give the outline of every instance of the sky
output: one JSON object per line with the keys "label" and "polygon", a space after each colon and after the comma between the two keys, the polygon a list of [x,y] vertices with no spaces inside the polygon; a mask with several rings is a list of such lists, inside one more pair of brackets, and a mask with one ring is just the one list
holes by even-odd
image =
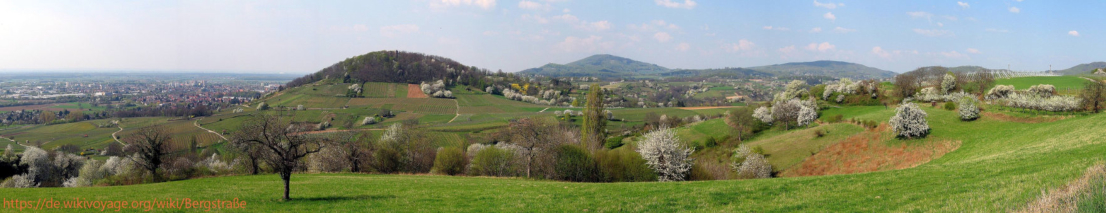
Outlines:
{"label": "sky", "polygon": [[702,68],[746,67],[820,60],[846,61],[903,73],[924,66],[953,66],[970,65],[1026,71],[1059,70],[1079,64],[1105,60],[1106,42],[1106,14],[1095,9],[1106,8],[1106,1],[1043,1],[1039,0],[953,1],[863,1],[841,0],[792,1],[622,0],[507,0],[229,1],[16,1],[0,0],[0,72],[35,71],[91,71],[212,72],[301,74],[314,72],[347,58],[379,50],[403,50],[447,57],[467,65],[511,73],[552,63],[568,63],[595,54],[611,54],[671,68],[697,69]]}

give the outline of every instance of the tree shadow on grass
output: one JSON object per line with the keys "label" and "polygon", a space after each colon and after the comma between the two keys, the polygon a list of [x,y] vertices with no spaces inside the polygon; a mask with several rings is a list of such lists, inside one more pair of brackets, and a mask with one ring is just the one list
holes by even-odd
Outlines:
{"label": "tree shadow on grass", "polygon": [[299,198],[295,198],[294,196],[292,202],[302,201],[305,202],[326,202],[349,201],[363,201],[374,200],[393,199],[398,197],[394,195],[360,195],[356,196],[329,196],[319,197]]}

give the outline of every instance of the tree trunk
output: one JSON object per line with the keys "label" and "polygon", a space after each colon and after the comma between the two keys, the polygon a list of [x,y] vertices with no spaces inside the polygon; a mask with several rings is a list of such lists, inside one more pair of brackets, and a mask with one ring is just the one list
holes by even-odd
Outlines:
{"label": "tree trunk", "polygon": [[283,200],[288,201],[292,200],[291,199],[289,195],[290,187],[290,171],[288,172],[282,172],[281,177],[283,181],[284,185],[284,189]]}

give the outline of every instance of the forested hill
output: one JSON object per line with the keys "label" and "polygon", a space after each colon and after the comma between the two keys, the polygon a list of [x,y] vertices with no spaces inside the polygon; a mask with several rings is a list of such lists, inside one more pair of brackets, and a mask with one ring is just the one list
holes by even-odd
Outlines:
{"label": "forested hill", "polygon": [[869,79],[880,79],[894,77],[896,73],[889,71],[854,63],[835,61],[815,61],[813,62],[801,62],[780,64],[755,67],[749,67],[749,69],[770,73],[783,76],[791,75],[798,76],[828,76],[838,78]]}
{"label": "forested hill", "polygon": [[1099,68],[1106,68],[1106,62],[1094,62],[1092,63],[1082,64],[1074,66],[1070,68],[1063,70],[1059,70],[1059,72],[1065,75],[1073,75],[1088,74]]}
{"label": "forested hill", "polygon": [[599,54],[566,64],[556,64],[552,63],[536,68],[527,69],[519,72],[521,74],[530,74],[554,77],[588,77],[611,78],[617,78],[630,77],[640,75],[657,74],[670,71],[669,69],[655,64],[651,64],[617,56],[605,54]]}
{"label": "forested hill", "polygon": [[373,52],[349,58],[311,74],[293,80],[285,85],[290,88],[329,79],[340,80],[344,82],[382,82],[405,83],[417,83],[425,81],[442,80],[457,80],[464,81],[471,78],[479,78],[488,71],[474,67],[467,66],[448,58],[411,52],[385,50]]}

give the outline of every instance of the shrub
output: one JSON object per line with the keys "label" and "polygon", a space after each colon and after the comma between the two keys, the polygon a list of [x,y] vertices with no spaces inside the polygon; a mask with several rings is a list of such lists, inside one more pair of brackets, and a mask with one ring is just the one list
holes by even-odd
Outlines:
{"label": "shrub", "polygon": [[734,151],[732,158],[732,166],[739,178],[747,179],[764,178],[769,178],[771,175],[771,165],[768,164],[763,154],[759,153],[745,145],[739,145]]}
{"label": "shrub", "polygon": [[596,152],[596,160],[604,181],[613,182],[626,182],[649,181],[655,181],[657,178],[656,174],[649,168],[645,161],[639,154],[628,148],[608,150],[600,150]]}
{"label": "shrub", "polygon": [[433,173],[450,175],[457,175],[463,173],[466,163],[465,155],[461,149],[456,147],[447,147],[439,150],[435,159],[433,168],[431,170]]}
{"label": "shrub", "polygon": [[1013,93],[1000,100],[1005,106],[1017,108],[1037,110],[1057,112],[1064,111],[1074,111],[1081,108],[1082,99],[1078,97],[1066,96],[1054,96],[1046,97],[1033,94],[1023,94]]}
{"label": "shrub", "polygon": [[986,98],[990,100],[991,99],[998,99],[1005,98],[1009,95],[1014,93],[1015,87],[1014,87],[1010,85],[996,85],[996,86],[988,91],[986,95]]}
{"label": "shrub", "polygon": [[555,148],[556,158],[555,170],[557,179],[561,180],[583,182],[592,182],[599,181],[600,177],[600,172],[598,171],[595,159],[584,149],[578,146],[565,144]]}
{"label": "shrub", "polygon": [[818,129],[814,131],[815,137],[819,138],[824,136],[826,135],[826,131],[823,129]]}
{"label": "shrub", "polygon": [[974,97],[966,97],[961,100],[960,105],[958,112],[960,119],[964,121],[969,121],[974,120],[980,117],[980,110],[976,105],[976,101]]}
{"label": "shrub", "polygon": [[891,125],[894,132],[898,137],[915,138],[925,137],[929,132],[930,128],[926,119],[927,113],[920,109],[913,103],[904,103],[896,109],[896,115],[891,118],[889,122]]}
{"label": "shrub", "polygon": [[718,141],[716,138],[712,137],[708,137],[703,143],[704,147],[708,148],[715,147],[718,145]]}
{"label": "shrub", "polygon": [[841,122],[843,119],[843,115],[838,114],[838,115],[831,116],[825,119],[825,122],[830,123],[834,123]]}
{"label": "shrub", "polygon": [[614,149],[620,147],[624,145],[622,141],[625,138],[622,136],[616,136],[618,137],[614,137],[608,138],[604,144],[604,147],[608,149]]}
{"label": "shrub", "polygon": [[680,181],[684,180],[693,163],[690,157],[694,150],[687,148],[679,143],[679,139],[675,134],[675,130],[663,128],[652,131],[643,135],[643,139],[639,144],[638,151],[647,162],[647,163],[658,175],[659,181]]}
{"label": "shrub", "polygon": [[955,110],[957,106],[952,102],[945,102],[945,104],[943,106],[944,109],[947,110],[952,111],[950,110]]}
{"label": "shrub", "polygon": [[472,160],[470,167],[470,173],[475,175],[494,176],[513,176],[517,174],[517,168],[513,163],[515,156],[514,152],[493,146],[488,146],[488,147],[481,149]]}
{"label": "shrub", "polygon": [[804,106],[799,110],[797,120],[798,126],[806,126],[812,123],[816,118],[817,120],[817,113],[814,108]]}
{"label": "shrub", "polygon": [[374,159],[372,164],[372,168],[378,172],[383,173],[391,173],[398,172],[400,166],[401,160],[400,153],[394,149],[387,147],[383,147],[374,151],[373,155]]}
{"label": "shrub", "polygon": [[1055,94],[1055,86],[1046,84],[1038,84],[1040,85],[1035,85],[1030,87],[1027,91],[1028,93],[1037,95],[1045,98],[1050,97]]}

